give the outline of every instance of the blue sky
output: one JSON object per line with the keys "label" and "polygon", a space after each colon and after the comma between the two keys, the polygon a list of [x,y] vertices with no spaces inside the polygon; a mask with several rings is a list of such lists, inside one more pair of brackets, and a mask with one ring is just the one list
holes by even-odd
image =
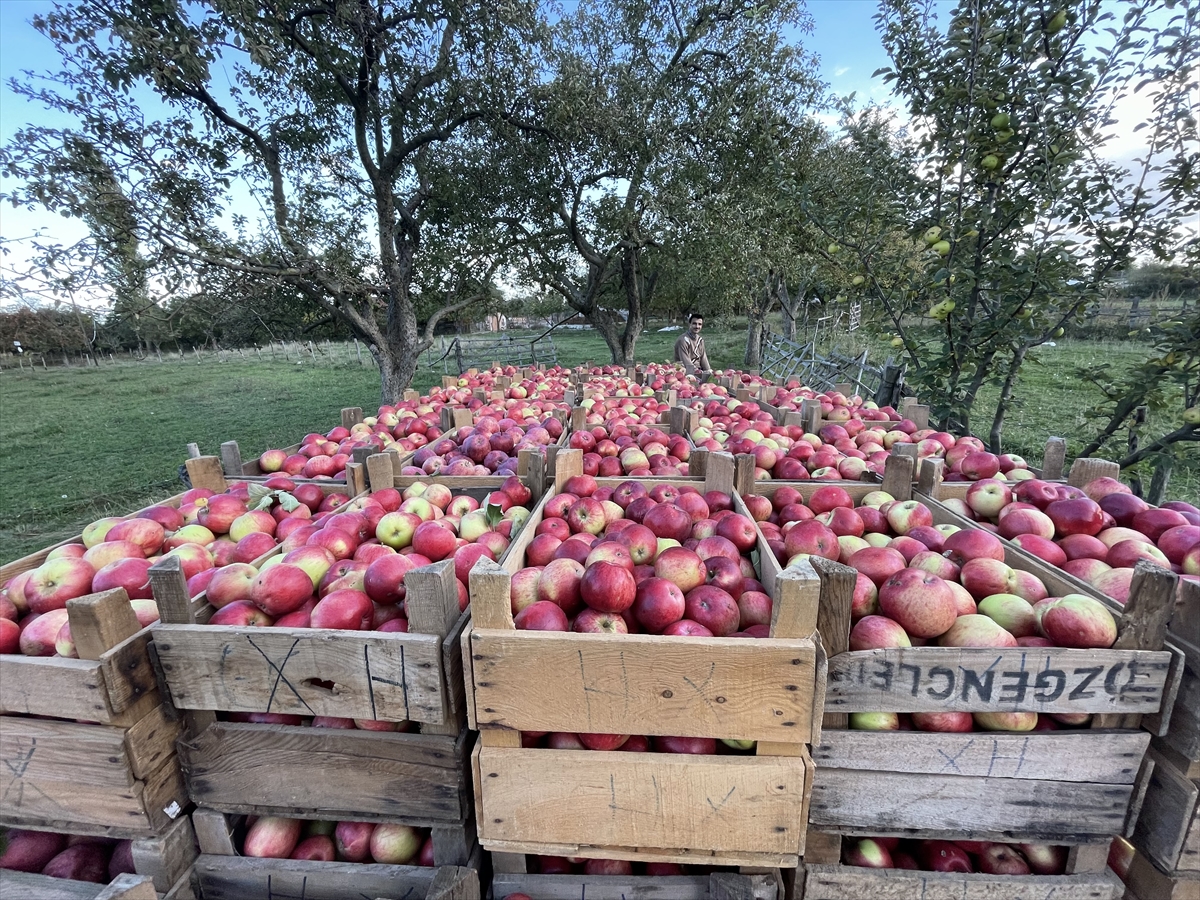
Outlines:
{"label": "blue sky", "polygon": [[[856,91],[860,98],[882,99],[886,94],[877,81],[872,95],[871,73],[888,62],[874,29],[872,17],[876,9],[876,0],[810,0],[808,8],[815,22],[814,33],[802,38],[804,46],[820,55],[822,75],[840,96]],[[0,143],[6,143],[18,129],[29,122],[47,122],[47,113],[37,105],[27,103],[9,90],[8,81],[26,69],[38,71],[54,67],[57,58],[52,45],[28,24],[33,15],[51,8],[49,0],[0,0]],[[82,224],[47,213],[29,213],[5,207],[0,210],[0,242],[21,239],[38,231],[62,241],[73,241],[85,235]]]}

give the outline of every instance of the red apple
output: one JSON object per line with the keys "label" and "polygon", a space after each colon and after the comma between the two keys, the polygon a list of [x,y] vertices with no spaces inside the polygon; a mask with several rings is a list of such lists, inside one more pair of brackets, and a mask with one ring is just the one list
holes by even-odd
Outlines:
{"label": "red apple", "polygon": [[638,587],[632,611],[637,621],[650,633],[661,633],[672,624],[683,619],[686,607],[684,592],[673,582],[663,578],[653,577],[645,579]]}
{"label": "red apple", "polygon": [[953,593],[941,578],[919,569],[905,569],[890,577],[879,589],[879,606],[882,613],[900,623],[909,635],[926,638],[936,637],[946,632],[954,623],[957,611]]}
{"label": "red apple", "polygon": [[579,589],[581,598],[586,605],[599,612],[621,613],[633,605],[637,592],[637,584],[632,572],[632,560],[629,567],[612,562],[598,561],[587,566],[580,581]]}
{"label": "red apple", "polygon": [[515,628],[522,630],[569,631],[569,625],[567,617],[560,606],[553,602],[547,601],[537,601],[526,607],[514,617]]}
{"label": "red apple", "polygon": [[251,585],[250,599],[262,611],[273,618],[289,613],[300,607],[313,593],[312,581],[308,573],[301,567],[286,563],[279,563],[263,570],[257,575]]}
{"label": "red apple", "polygon": [[738,630],[740,613],[737,603],[727,592],[710,585],[701,585],[688,592],[685,596],[686,605],[685,613],[688,618],[704,626],[716,636],[724,637]]}

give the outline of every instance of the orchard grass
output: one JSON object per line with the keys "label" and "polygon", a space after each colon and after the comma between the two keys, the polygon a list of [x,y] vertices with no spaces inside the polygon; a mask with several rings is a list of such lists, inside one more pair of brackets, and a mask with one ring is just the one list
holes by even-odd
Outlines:
{"label": "orchard grass", "polygon": [[[237,440],[246,460],[267,448],[289,446],[310,431],[326,431],[338,424],[341,407],[377,408],[379,384],[375,367],[343,362],[220,360],[211,358],[109,364],[98,368],[57,368],[0,373],[0,456],[5,462],[0,477],[0,562],[11,560],[76,534],[97,517],[126,513],[183,490],[178,474],[189,442],[197,442],[204,453],[217,454],[222,441]],[[1102,363],[1116,373],[1146,357],[1144,346],[1128,342],[1063,341],[1056,347],[1040,348],[1024,369],[1005,428],[1005,449],[1039,463],[1047,435],[1066,436],[1071,459],[1096,430],[1084,413],[1101,398],[1097,390],[1075,376],[1077,367]],[[560,364],[605,363],[609,353],[595,330],[557,330],[553,336]],[[742,366],[745,328],[713,320],[704,330],[710,359],[715,367]],[[1200,498],[1200,452],[1193,445],[1176,465],[1167,496],[1195,502]],[[639,338],[638,361],[669,360],[679,330],[660,332],[655,324]],[[892,354],[885,340],[860,331],[821,344],[856,354],[867,348],[872,361]],[[973,425],[986,435],[996,392],[985,390]],[[423,393],[441,380],[442,366],[422,369],[413,385]],[[1114,459],[1126,448],[1124,432],[1102,454]]]}

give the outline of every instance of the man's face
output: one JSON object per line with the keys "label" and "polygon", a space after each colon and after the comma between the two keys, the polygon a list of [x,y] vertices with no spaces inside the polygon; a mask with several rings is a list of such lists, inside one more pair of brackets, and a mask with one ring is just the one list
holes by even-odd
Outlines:
{"label": "man's face", "polygon": [[704,323],[702,318],[693,318],[689,323],[689,330],[692,335],[697,336],[700,334]]}

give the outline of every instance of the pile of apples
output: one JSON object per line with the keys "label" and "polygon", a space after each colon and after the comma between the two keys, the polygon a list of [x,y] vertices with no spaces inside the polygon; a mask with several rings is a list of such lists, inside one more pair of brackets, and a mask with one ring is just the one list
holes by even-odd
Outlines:
{"label": "pile of apples", "polygon": [[[1004,561],[1004,543],[995,535],[983,529],[959,529],[951,525],[934,526],[931,510],[917,501],[897,502],[882,490],[867,493],[856,508],[848,492],[834,484],[814,490],[806,505],[797,489],[784,485],[770,498],[745,499],[774,554],[784,567],[816,555],[858,570],[851,611],[850,651],[930,645],[950,647],[1037,647],[1108,648],[1117,638],[1117,623],[1105,605],[1080,593],[1051,598],[1043,582],[1031,573],[1009,567]],[[918,729],[940,731],[1003,730],[1028,731],[1040,726],[1037,713],[953,713],[915,714],[910,720],[891,713],[863,713],[852,717],[852,726],[879,730],[900,728],[909,722]],[[1074,723],[1074,718],[1047,718],[1040,727]]]}
{"label": "pile of apples", "polygon": [[106,884],[121,874],[135,874],[131,840],[118,840],[107,838],[13,829],[0,836],[0,870],[6,870],[40,874],[56,878],[100,884]]}
{"label": "pile of apples", "polygon": [[543,448],[561,438],[565,426],[557,417],[529,410],[533,415],[519,419],[489,413],[477,415],[473,426],[465,426],[450,432],[418,449],[409,464],[400,471],[402,475],[470,476],[474,475],[515,474],[518,466],[518,453],[527,448]]}
{"label": "pile of apples", "polygon": [[[465,373],[458,378],[456,388],[434,388],[429,395],[431,400],[441,401],[449,405],[469,407],[475,389],[481,388],[490,393],[499,389],[496,383],[498,377],[505,376],[516,379],[517,369],[512,366],[499,366],[473,373]],[[537,371],[530,377],[513,382],[504,392],[506,399],[519,400],[534,398],[541,400],[560,401],[570,382],[570,370],[561,366],[555,366],[548,369]]]}
{"label": "pile of apples", "polygon": [[594,477],[580,474],[567,480],[563,492],[550,498],[525,555],[526,567],[512,574],[511,603],[517,629],[619,634],[646,633],[669,635],[767,637],[773,603],[763,588],[749,555],[757,543],[757,530],[752,520],[733,511],[731,497],[714,491],[703,495],[694,488],[657,485],[650,488],[632,479],[614,488],[599,488]]}
{"label": "pile of apples", "polygon": [[369,863],[434,867],[433,845],[427,831],[400,824],[343,821],[339,822],[294,819],[274,816],[251,817],[242,847],[244,857],[334,862]]}
{"label": "pile of apples", "polygon": [[996,455],[987,451],[982,441],[973,437],[954,438],[944,432],[918,440],[918,461],[928,458],[942,458],[946,466],[943,472],[943,480],[953,482],[975,481],[999,478],[1012,482],[1032,480],[1036,477],[1023,457],[1013,454]]}
{"label": "pile of apples", "polygon": [[481,502],[467,495],[455,497],[445,485],[418,482],[401,491],[391,488],[355,499],[319,522],[296,529],[281,543],[280,552],[257,566],[239,563],[201,573],[187,585],[193,597],[203,590],[210,605],[216,608],[209,625],[297,627],[407,632],[405,575],[410,571],[448,558],[454,561],[460,609],[468,607],[468,572],[479,558],[498,560],[529,515],[530,490],[514,475]]}
{"label": "pile of apples", "polygon": [[[644,477],[667,478],[688,475],[691,445],[685,436],[669,434],[655,425],[656,417],[649,412],[635,418],[637,401],[631,401],[624,407],[615,407],[623,411],[606,419],[595,413],[587,417],[587,426],[571,433],[568,446],[583,451],[583,474],[602,477]],[[650,409],[656,405],[651,399],[647,404]]]}
{"label": "pile of apples", "polygon": [[[261,454],[258,461],[261,471],[268,474],[280,473],[285,476],[324,481],[346,481],[345,466],[351,461],[354,449],[366,447],[375,452],[381,452],[399,444],[389,428],[375,419],[372,424],[358,423],[348,429],[342,426],[337,426],[324,435],[315,432],[305,435],[295,453],[290,454],[284,449],[268,449]],[[403,432],[398,424],[396,430]]]}
{"label": "pile of apples", "polygon": [[770,402],[778,408],[788,411],[800,411],[803,400],[816,400],[820,403],[821,419],[827,422],[842,423],[855,420],[870,422],[901,422],[901,417],[893,406],[880,407],[872,401],[865,401],[858,394],[848,397],[839,391],[817,392],[793,380],[775,391]]}
{"label": "pile of apples", "polygon": [[874,837],[846,843],[843,849],[843,864],[856,867],[1002,875],[1060,875],[1065,872],[1068,847],[1055,845],[1022,843],[1012,844],[977,841],[916,840],[888,837]]}
{"label": "pile of apples", "polygon": [[1131,492],[1130,488],[1115,479],[1105,477],[1094,480],[1081,489],[1034,479],[1010,486],[992,478],[974,483],[963,500],[947,500],[944,505],[1019,545],[1024,550],[1078,578],[1123,604],[1127,601],[1136,562],[1146,560],[1188,578],[1200,580],[1200,509],[1191,504],[1175,500],[1154,508]]}
{"label": "pile of apples", "polygon": [[[315,516],[324,516],[350,499],[343,493],[325,493],[320,486],[276,478],[273,486],[237,484],[221,495],[206,489],[192,489],[181,495],[179,508],[156,504],[129,518],[107,517],[92,523],[83,530],[81,543],[68,543],[51,551],[42,566],[13,578],[0,589],[0,652],[39,656],[75,657],[66,608],[68,601],[92,593],[123,587],[142,628],[159,619],[149,582],[149,568],[163,556],[179,557],[185,576],[203,582],[222,566],[253,561],[274,549],[278,543]],[[255,491],[255,507],[251,509],[251,491]]]}

